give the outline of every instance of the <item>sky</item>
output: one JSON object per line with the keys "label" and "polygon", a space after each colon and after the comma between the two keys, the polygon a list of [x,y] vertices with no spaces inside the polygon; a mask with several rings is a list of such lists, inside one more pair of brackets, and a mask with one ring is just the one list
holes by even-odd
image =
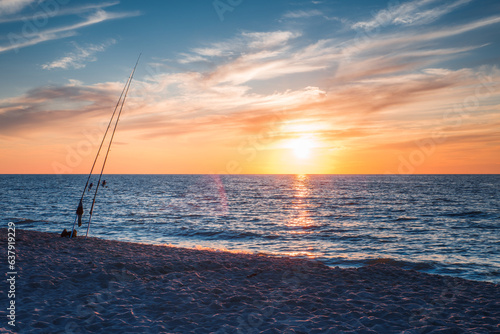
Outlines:
{"label": "sky", "polygon": [[126,174],[500,174],[500,2],[495,0],[420,0],[400,1],[356,0],[350,1],[306,0],[239,0],[145,1],[0,0],[0,174],[88,174],[116,103],[138,57],[142,53],[118,127],[106,166],[105,173]]}

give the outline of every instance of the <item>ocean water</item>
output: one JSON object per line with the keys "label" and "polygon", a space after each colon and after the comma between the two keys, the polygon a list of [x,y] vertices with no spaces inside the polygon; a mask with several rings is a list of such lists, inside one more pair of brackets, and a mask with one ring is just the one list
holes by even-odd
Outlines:
{"label": "ocean water", "polygon": [[[314,258],[330,266],[355,267],[377,262],[384,262],[425,272],[500,283],[500,175],[205,175],[106,175],[107,186],[99,191],[89,235],[109,239],[190,247],[204,247]],[[86,175],[0,175],[0,226],[6,226],[8,222],[15,222],[17,228],[60,233],[65,228],[70,230],[75,218],[75,211],[86,180]],[[93,193],[86,191],[84,223],[87,219]],[[79,235],[85,234],[86,223],[78,231]]]}

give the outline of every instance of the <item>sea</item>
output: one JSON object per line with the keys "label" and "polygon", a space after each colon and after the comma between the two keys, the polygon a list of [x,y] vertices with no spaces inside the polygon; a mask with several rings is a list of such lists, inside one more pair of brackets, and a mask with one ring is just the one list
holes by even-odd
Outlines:
{"label": "sea", "polygon": [[[267,254],[311,258],[333,267],[359,267],[381,262],[429,273],[500,283],[500,175],[105,175],[106,185],[99,188],[88,236],[116,240]],[[16,228],[59,233],[64,229],[72,230],[76,209],[88,176],[84,175],[0,175],[0,228],[14,221]],[[84,191],[84,224],[78,230],[78,237],[85,237],[91,204],[98,179],[92,176],[93,189]]]}

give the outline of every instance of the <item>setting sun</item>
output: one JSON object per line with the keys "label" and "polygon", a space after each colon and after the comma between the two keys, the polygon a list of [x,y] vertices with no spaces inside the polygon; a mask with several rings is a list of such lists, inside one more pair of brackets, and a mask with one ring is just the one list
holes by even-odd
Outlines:
{"label": "setting sun", "polygon": [[293,140],[292,141],[290,146],[295,156],[296,157],[300,159],[305,159],[309,158],[311,154],[311,150],[314,146],[314,141],[309,138],[304,137]]}

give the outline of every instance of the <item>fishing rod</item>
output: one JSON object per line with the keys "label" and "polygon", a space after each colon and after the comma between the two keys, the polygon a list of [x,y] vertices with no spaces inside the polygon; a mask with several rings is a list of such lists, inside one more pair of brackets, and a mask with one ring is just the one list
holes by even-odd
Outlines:
{"label": "fishing rod", "polygon": [[[83,199],[88,186],[102,148],[109,131],[117,110],[120,106],[120,109],[115,124],[112,137],[109,144],[105,160],[102,167],[99,182],[96,187],[96,192],[94,196],[92,207],[90,214],[92,217],[92,210],[94,206],[95,199],[102,175],[107,158],[116,129],[125,101],[134,74],[140,59],[142,52],[138,58],[131,74],[127,80],[122,91],[113,111],[111,118],[108,124],[95,158],[81,195],[75,218],[72,229],[70,234],[70,238],[72,238],[75,230],[75,226],[78,219],[79,225],[81,227],[81,218],[84,212],[83,209]],[[89,228],[88,226],[87,233],[87,237]],[[90,220],[89,225],[90,227]]]}
{"label": "fishing rod", "polygon": [[[122,91],[118,101],[114,109],[110,120],[108,124],[102,140],[101,142],[95,158],[89,174],[85,185],[82,192],[76,214],[75,219],[71,233],[70,238],[72,238],[75,230],[75,226],[78,219],[79,226],[81,226],[81,217],[83,214],[83,199],[91,178],[96,164],[111,125],[119,106],[126,89],[126,84]],[[130,76],[127,81],[127,85],[130,78]]]}
{"label": "fishing rod", "polygon": [[87,239],[91,222],[93,214],[93,211],[99,187],[100,186],[103,173],[108,157],[110,150],[114,137],[121,114],[127,97],[131,83],[135,72],[141,56],[140,54],[128,81],[127,86],[125,93],[115,124],[111,137],[106,154],[102,167],[98,182],[97,184],[90,211],[90,215],[86,235]]}

